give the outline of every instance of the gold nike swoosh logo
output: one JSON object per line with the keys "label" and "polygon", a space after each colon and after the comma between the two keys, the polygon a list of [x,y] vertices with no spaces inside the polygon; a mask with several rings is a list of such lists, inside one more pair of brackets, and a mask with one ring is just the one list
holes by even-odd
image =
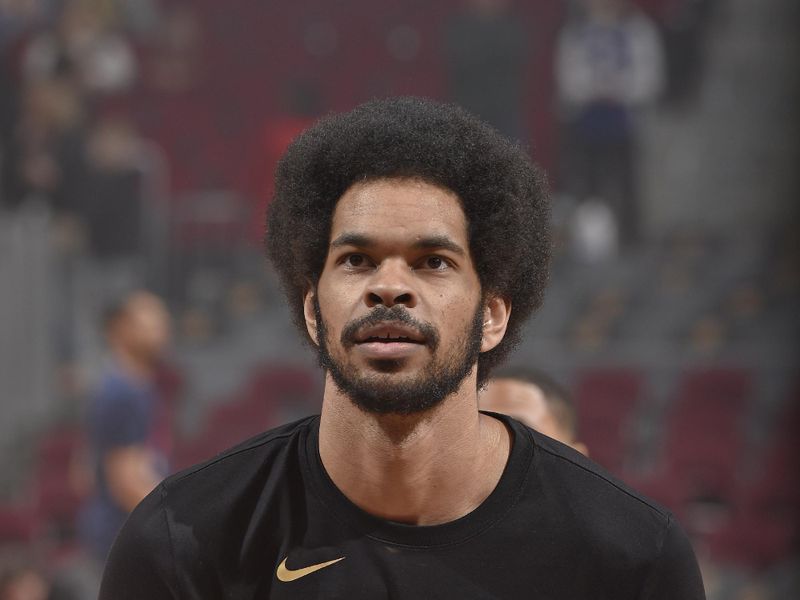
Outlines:
{"label": "gold nike swoosh logo", "polygon": [[301,578],[312,573],[334,564],[344,559],[346,557],[341,557],[336,559],[320,563],[295,570],[290,569],[286,567],[286,564],[288,557],[286,557],[277,568],[276,574],[278,579],[283,582],[290,582]]}

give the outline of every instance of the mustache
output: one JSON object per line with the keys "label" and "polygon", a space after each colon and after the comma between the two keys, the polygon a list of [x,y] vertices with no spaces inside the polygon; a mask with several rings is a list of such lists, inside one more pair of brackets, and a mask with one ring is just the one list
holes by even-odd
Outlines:
{"label": "mustache", "polygon": [[398,323],[412,328],[425,339],[425,344],[434,350],[439,346],[439,333],[434,326],[429,323],[417,320],[410,314],[404,306],[398,305],[388,308],[382,305],[378,305],[369,313],[348,323],[342,331],[340,339],[343,347],[348,348],[355,344],[358,332],[363,328],[382,324]]}

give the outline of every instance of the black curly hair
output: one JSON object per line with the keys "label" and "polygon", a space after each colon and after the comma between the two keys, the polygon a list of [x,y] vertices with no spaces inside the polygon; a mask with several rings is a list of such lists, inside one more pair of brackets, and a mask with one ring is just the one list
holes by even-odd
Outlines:
{"label": "black curly hair", "polygon": [[451,190],[459,197],[467,220],[470,249],[484,296],[496,294],[511,300],[512,308],[506,334],[499,346],[480,355],[478,363],[478,384],[485,382],[492,368],[502,361],[518,341],[521,325],[541,303],[549,271],[551,251],[549,200],[545,176],[522,149],[460,107],[411,96],[370,101],[347,113],[327,116],[294,140],[277,167],[274,197],[268,209],[266,251],[282,281],[297,326],[307,336],[302,301],[304,292],[317,284],[327,256],[332,216],[338,200],[354,183],[385,178],[414,178]]}

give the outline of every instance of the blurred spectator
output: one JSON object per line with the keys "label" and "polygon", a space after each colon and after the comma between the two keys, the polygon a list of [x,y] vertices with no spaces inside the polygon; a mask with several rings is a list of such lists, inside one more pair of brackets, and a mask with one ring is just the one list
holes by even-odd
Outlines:
{"label": "blurred spectator", "polygon": [[127,39],[114,29],[114,16],[113,5],[97,0],[74,0],[64,3],[55,31],[47,30],[33,39],[27,47],[23,60],[23,69],[29,79],[45,79],[61,74],[68,74],[75,77],[84,90],[89,93],[111,94],[124,92],[130,89],[135,80],[137,72],[136,58]]}
{"label": "blurred spectator", "polygon": [[24,549],[22,551],[11,554],[4,553],[0,561],[0,600],[50,600],[54,596],[51,584],[40,567],[37,560],[33,560],[28,551]]}
{"label": "blurred spectator", "polygon": [[591,198],[581,202],[574,211],[571,224],[571,243],[574,254],[578,259],[586,263],[599,262],[613,258],[617,252],[618,237],[617,223],[613,213],[605,203],[597,199]]}
{"label": "blurred spectator", "polygon": [[485,120],[511,139],[524,141],[523,109],[526,68],[528,64],[528,50],[527,35],[520,22],[510,10],[508,0],[467,0],[465,11],[451,19],[446,29],[445,48],[445,57],[448,74],[449,99],[463,106]]}
{"label": "blurred spectator", "polygon": [[7,148],[5,173],[9,176],[5,183],[4,198],[7,205],[14,206],[33,194],[46,199],[59,215],[74,214],[81,197],[80,189],[85,176],[84,153],[85,136],[84,129],[84,111],[80,91],[71,79],[64,77],[32,81],[23,88],[20,117]]}
{"label": "blurred spectator", "polygon": [[590,199],[601,200],[610,206],[616,217],[620,246],[635,243],[640,233],[635,163],[636,141],[635,109],[652,102],[661,90],[663,78],[663,55],[657,31],[648,18],[625,0],[581,0],[559,36],[556,59],[556,78],[565,120],[565,160],[564,190],[579,203]]}
{"label": "blurred spectator", "polygon": [[159,37],[156,41],[154,58],[149,67],[148,79],[156,91],[166,93],[178,93],[190,90],[200,82],[203,74],[203,28],[195,10],[189,4],[178,4],[170,7],[166,13]]}
{"label": "blurred spectator", "polygon": [[148,41],[153,37],[159,26],[162,19],[160,8],[159,0],[113,0],[116,12],[121,22],[124,26],[126,30],[134,34],[138,39]]}
{"label": "blurred spectator", "polygon": [[123,116],[109,115],[98,119],[89,132],[86,145],[86,177],[80,212],[87,226],[91,251],[96,257],[105,259],[112,258],[135,259],[142,254],[142,215],[141,160],[143,153],[141,140],[132,122]]}
{"label": "blurred spectator", "polygon": [[160,299],[150,293],[138,291],[129,295],[119,304],[109,309],[105,325],[110,354],[109,364],[89,408],[88,417],[88,433],[96,477],[94,493],[81,515],[80,532],[87,551],[98,561],[104,561],[115,535],[129,513],[158,483],[168,472],[168,456],[171,446],[171,416],[156,387],[157,368],[170,340],[170,321],[168,313]]}
{"label": "blurred spectator", "polygon": [[[141,141],[131,122],[123,116],[100,116],[88,131],[84,124],[80,100],[71,85],[62,79],[32,84],[25,93],[23,118],[12,138],[9,158],[12,181],[7,181],[7,205],[17,205],[31,195],[46,199],[59,217],[77,217],[90,227],[95,253],[101,256],[109,254],[108,246],[132,245],[130,229],[138,224],[128,205],[139,197],[126,181],[138,173],[141,160]],[[117,212],[112,231],[96,231],[104,224],[98,213]],[[96,237],[104,234],[116,237],[115,241],[97,241]],[[112,185],[102,185],[108,179],[114,180]]]}
{"label": "blurred spectator", "polygon": [[526,368],[509,368],[500,370],[489,382],[486,388],[479,395],[479,406],[481,410],[487,410],[507,414],[545,435],[571,446],[584,455],[588,455],[587,446],[578,440],[575,411],[569,392],[547,375],[537,370]]}
{"label": "blurred spectator", "polygon": [[0,50],[5,50],[9,44],[25,33],[29,29],[47,18],[53,3],[46,0],[0,0]]}
{"label": "blurred spectator", "polygon": [[0,574],[0,600],[48,600],[50,596],[50,585],[40,571],[29,565],[24,565],[4,569]]}

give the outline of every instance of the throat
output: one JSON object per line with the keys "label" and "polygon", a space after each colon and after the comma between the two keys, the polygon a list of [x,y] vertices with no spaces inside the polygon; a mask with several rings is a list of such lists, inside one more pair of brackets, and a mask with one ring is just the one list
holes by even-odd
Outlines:
{"label": "throat", "polygon": [[325,469],[333,482],[348,499],[364,511],[385,520],[414,525],[435,525],[458,519],[478,507],[491,493],[499,481],[508,458],[510,446],[510,433],[500,421],[475,412],[474,417],[466,422],[454,419],[452,407],[443,406],[436,413],[425,417],[413,416],[384,415],[361,422],[359,429],[335,435],[324,409],[320,430],[320,455]]}

